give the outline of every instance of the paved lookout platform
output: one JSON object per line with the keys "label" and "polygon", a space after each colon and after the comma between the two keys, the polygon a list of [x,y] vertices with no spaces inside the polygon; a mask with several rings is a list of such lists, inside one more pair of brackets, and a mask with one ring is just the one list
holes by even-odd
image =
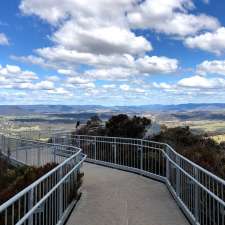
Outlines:
{"label": "paved lookout platform", "polygon": [[87,163],[85,163],[83,168],[85,175],[82,190],[82,196],[76,207],[72,213],[66,225],[189,225],[189,223],[177,205],[164,184],[142,176],[114,169],[109,168]]}

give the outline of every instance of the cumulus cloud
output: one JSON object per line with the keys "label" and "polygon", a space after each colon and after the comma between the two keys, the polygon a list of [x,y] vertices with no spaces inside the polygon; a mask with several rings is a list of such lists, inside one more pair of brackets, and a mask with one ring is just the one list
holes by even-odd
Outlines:
{"label": "cumulus cloud", "polygon": [[0,33],[0,45],[9,45],[9,41],[7,37],[4,33]]}
{"label": "cumulus cloud", "polygon": [[176,59],[171,59],[166,57],[154,56],[143,56],[153,49],[151,43],[142,35],[136,35],[129,26],[126,12],[130,12],[138,2],[137,0],[117,0],[113,1],[109,0],[95,0],[91,7],[88,0],[81,1],[75,0],[56,1],[48,0],[43,1],[23,0],[20,6],[20,10],[27,15],[35,15],[46,21],[57,28],[50,37],[54,44],[52,47],[39,48],[35,50],[36,56],[27,56],[17,57],[17,60],[24,60],[34,64],[54,66],[57,67],[58,72],[65,75],[70,75],[75,72],[68,68],[81,65],[79,64],[96,67],[87,73],[94,78],[98,73],[101,79],[106,76],[108,72],[107,80],[111,76],[128,77],[128,72],[132,76],[133,74],[144,73],[150,74],[155,73],[170,73],[175,71],[178,63]]}
{"label": "cumulus cloud", "polygon": [[176,71],[178,67],[178,61],[179,60],[166,57],[161,57],[155,56],[149,57],[151,56],[145,56],[145,57],[137,59],[136,62],[137,69],[142,73],[152,74],[157,73],[171,73]]}
{"label": "cumulus cloud", "polygon": [[217,31],[211,32],[207,32],[193,37],[189,37],[185,40],[184,44],[190,48],[196,48],[213,53],[219,55],[225,52],[225,27],[221,27],[216,30]]}
{"label": "cumulus cloud", "polygon": [[170,89],[173,87],[169,84],[164,82],[156,83],[158,82],[153,82],[153,87],[161,89]]}
{"label": "cumulus cloud", "polygon": [[213,17],[203,14],[196,15],[188,13],[195,8],[193,1],[189,0],[146,0],[139,4],[133,9],[128,13],[128,19],[132,28],[141,28],[145,29],[147,28],[155,30],[155,31],[171,35],[183,36],[192,35],[197,33],[202,30],[213,30],[219,27],[219,23],[217,19]]}
{"label": "cumulus cloud", "polygon": [[67,82],[71,84],[86,84],[90,82],[90,80],[79,77],[70,77],[72,78],[68,78]]}
{"label": "cumulus cloud", "polygon": [[[42,81],[35,81],[24,82],[23,87],[35,90],[45,89],[48,94],[69,96],[78,90],[80,96],[94,96],[99,99],[104,99],[111,94],[115,96],[126,96],[148,95],[151,88],[155,91],[169,91],[177,93],[181,90],[195,88],[211,89],[223,86],[223,79],[217,78],[208,78],[200,76],[195,76],[182,79],[174,84],[164,82],[151,84],[146,84],[144,80],[148,81],[147,76],[166,74],[172,74],[179,69],[178,59],[154,55],[154,47],[151,43],[151,36],[147,36],[142,32],[136,32],[136,28],[165,34],[178,40],[184,41],[186,46],[191,48],[214,49],[215,54],[220,54],[223,50],[222,42],[214,37],[215,43],[207,37],[206,42],[197,44],[197,38],[207,34],[213,35],[222,29],[217,19],[205,14],[196,13],[194,1],[190,0],[147,0],[143,1],[135,0],[93,0],[90,5],[90,0],[38,0],[21,0],[20,11],[26,15],[35,15],[52,26],[52,32],[48,37],[52,44],[35,50],[33,55],[23,56],[11,56],[16,60],[55,69],[61,80],[60,88],[57,77],[51,76]],[[210,70],[218,71],[218,65],[214,67],[205,63],[198,66],[198,74],[202,75]],[[206,45],[210,46],[204,48],[199,45]],[[2,82],[6,79],[4,75]],[[106,85],[104,80],[108,81]]]}
{"label": "cumulus cloud", "polygon": [[[111,1],[96,0],[90,7],[90,1],[86,0],[80,1],[77,0],[73,1],[68,0],[62,1],[56,0],[58,1],[47,0],[43,1],[23,0],[21,3],[20,8],[22,12],[29,15],[34,14],[54,25],[58,25],[56,31],[51,38],[57,45],[63,46],[67,49],[96,54],[112,54],[116,53],[120,54],[125,53],[131,53],[138,54],[152,49],[151,43],[148,42],[144,37],[135,35],[127,26],[125,20],[125,12],[127,8],[132,6],[133,0]],[[62,23],[58,24],[59,20]],[[62,22],[66,17],[67,19]]]}
{"label": "cumulus cloud", "polygon": [[197,75],[190,77],[181,79],[178,83],[178,86],[189,88],[211,89],[220,88],[224,88],[225,86],[225,79],[219,78],[208,78]]}
{"label": "cumulus cloud", "polygon": [[120,85],[120,89],[123,91],[129,91],[130,90],[130,86],[126,84],[122,84],[124,85]]}
{"label": "cumulus cloud", "polygon": [[[46,79],[40,78],[37,74],[32,71],[24,70],[20,67],[16,65],[6,65],[4,66],[0,65],[0,85],[1,89],[9,89],[13,90],[13,92],[20,90],[21,91],[28,91],[32,92],[37,91],[43,91],[38,94],[42,95],[45,91],[46,92],[50,94],[64,95],[68,96],[72,94],[71,93],[58,85],[56,87],[55,82],[59,82],[59,77],[57,76],[46,76]],[[19,91],[18,94],[20,93]],[[20,92],[23,93],[25,92]]]}
{"label": "cumulus cloud", "polygon": [[225,75],[225,60],[214,60],[210,61],[206,60],[207,61],[204,61],[200,64],[197,66],[197,71],[202,74],[204,75],[208,74],[212,74]]}
{"label": "cumulus cloud", "polygon": [[28,81],[37,80],[38,78],[38,76],[34,72],[26,70],[22,70],[19,66],[13,65],[7,65],[4,67],[0,65],[0,76],[1,80],[3,80],[9,84],[15,83],[19,83]]}
{"label": "cumulus cloud", "polygon": [[67,75],[69,76],[74,75],[74,71],[73,70],[65,69],[59,69],[56,71],[60,74]]}
{"label": "cumulus cloud", "polygon": [[53,38],[52,36],[53,41],[59,45],[63,46],[67,49],[75,50],[80,52],[84,52],[96,54],[102,54],[106,55],[117,54],[125,54],[123,53],[132,54],[139,54],[148,51],[152,50],[151,44],[143,37],[137,36],[125,27],[121,27],[114,25],[110,25],[106,27],[89,27],[88,29],[84,29],[84,27],[77,27],[76,22],[74,21],[67,21],[58,31],[54,33]]}

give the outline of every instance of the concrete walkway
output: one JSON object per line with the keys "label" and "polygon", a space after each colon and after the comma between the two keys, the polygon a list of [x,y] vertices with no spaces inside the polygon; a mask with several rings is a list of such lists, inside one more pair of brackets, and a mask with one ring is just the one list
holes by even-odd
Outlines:
{"label": "concrete walkway", "polygon": [[138,175],[92,164],[85,163],[83,169],[85,174],[81,199],[72,214],[67,223],[67,225],[190,225],[187,221],[164,185],[155,181]]}

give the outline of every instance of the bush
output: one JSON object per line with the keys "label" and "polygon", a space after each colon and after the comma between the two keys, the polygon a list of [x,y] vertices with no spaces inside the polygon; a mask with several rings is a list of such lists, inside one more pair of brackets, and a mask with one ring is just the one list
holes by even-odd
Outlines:
{"label": "bush", "polygon": [[88,120],[86,125],[77,130],[76,134],[83,135],[104,136],[124,137],[131,138],[143,138],[144,135],[147,127],[151,125],[151,120],[146,118],[147,117],[137,117],[139,116],[130,117],[124,114],[118,114],[120,115],[113,116],[106,122],[104,127],[103,123],[97,116],[90,118],[92,119]]}
{"label": "bush", "polygon": [[26,187],[55,167],[57,164],[53,163],[40,167],[30,167],[26,166],[16,167],[12,167],[6,160],[2,159],[0,159],[0,172],[1,170],[0,179],[0,204],[4,203],[5,202],[17,193],[22,190]]}
{"label": "bush", "polygon": [[179,153],[190,159],[190,160],[194,162],[215,174],[225,179],[225,149],[223,143],[217,144],[214,140],[203,135],[196,135],[192,133],[188,127],[177,127],[173,128],[167,129],[154,137],[153,140],[155,141],[167,143],[170,145]]}

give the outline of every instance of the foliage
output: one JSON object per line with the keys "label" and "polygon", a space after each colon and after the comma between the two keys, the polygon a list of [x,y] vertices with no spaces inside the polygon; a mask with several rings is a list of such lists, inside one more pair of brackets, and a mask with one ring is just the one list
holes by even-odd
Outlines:
{"label": "foliage", "polygon": [[57,165],[54,163],[44,165],[46,166],[38,167],[29,167],[27,166],[13,167],[5,160],[0,158],[0,204],[4,203],[6,201],[17,193],[22,190],[26,187],[55,167]]}
{"label": "foliage", "polygon": [[147,126],[148,126],[151,124],[151,120],[146,118],[147,117],[139,117],[135,116],[131,118],[124,114],[118,114],[120,115],[112,116],[112,117],[106,124],[107,135],[110,136],[126,137],[133,138],[141,138],[143,137]]}
{"label": "foliage", "polygon": [[83,135],[91,135],[104,136],[105,134],[105,129],[100,118],[99,117],[95,115],[96,116],[91,117],[91,119],[87,121],[86,125],[83,126],[79,128],[76,132],[76,134]]}
{"label": "foliage", "polygon": [[198,164],[210,171],[214,173],[223,178],[225,178],[225,147],[223,143],[219,144],[214,141],[213,139],[206,137],[202,135],[196,135],[192,133],[188,127],[178,127],[174,128],[169,128],[162,132],[158,135],[153,138],[154,141],[165,142],[172,146],[176,151]]}
{"label": "foliage", "polygon": [[100,136],[111,136],[120,137],[137,138],[141,138],[143,137],[147,127],[151,125],[151,120],[145,117],[137,117],[139,116],[130,117],[124,114],[121,114],[113,116],[105,123],[105,127],[102,121],[96,116],[91,118],[87,123],[86,125],[81,128],[77,131],[77,134],[93,135]]}

